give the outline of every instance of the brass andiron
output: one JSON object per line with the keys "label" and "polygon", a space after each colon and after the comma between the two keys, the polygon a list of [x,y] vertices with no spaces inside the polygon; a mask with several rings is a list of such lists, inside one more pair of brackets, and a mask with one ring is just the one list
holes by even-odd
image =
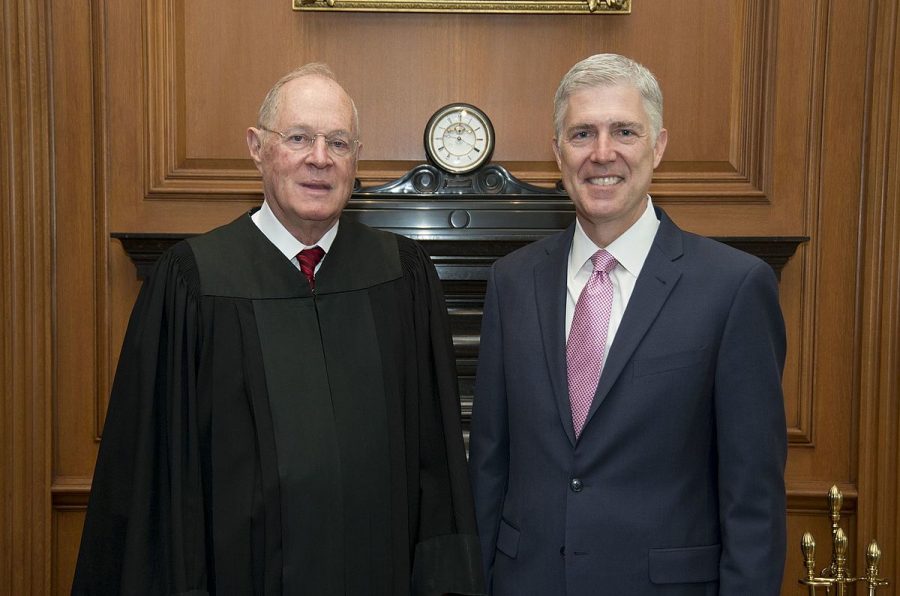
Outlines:
{"label": "brass andiron", "polygon": [[806,576],[798,581],[802,585],[807,586],[810,596],[816,596],[818,587],[823,587],[825,596],[847,596],[851,585],[861,581],[866,587],[868,596],[874,596],[878,588],[888,586],[888,581],[878,576],[878,564],[882,554],[877,542],[873,540],[867,548],[866,557],[867,566],[865,575],[860,577],[848,576],[847,562],[848,540],[846,534],[839,524],[843,497],[837,486],[832,486],[828,494],[828,498],[832,535],[832,552],[830,564],[816,577],[815,564],[815,540],[810,532],[804,532],[801,541],[801,550],[803,554]]}

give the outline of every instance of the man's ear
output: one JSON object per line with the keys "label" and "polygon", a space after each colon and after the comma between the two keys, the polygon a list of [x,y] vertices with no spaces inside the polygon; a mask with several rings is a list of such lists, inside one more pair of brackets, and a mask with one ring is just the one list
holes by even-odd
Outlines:
{"label": "man's ear", "polygon": [[258,168],[262,160],[261,154],[262,152],[262,145],[261,130],[251,127],[246,130],[246,140],[251,158]]}
{"label": "man's ear", "polygon": [[667,130],[663,128],[658,134],[654,148],[654,169],[658,166],[661,161],[667,145]]}
{"label": "man's ear", "polygon": [[551,143],[555,158],[559,169],[561,170],[561,163],[560,150],[557,138],[553,138]]}

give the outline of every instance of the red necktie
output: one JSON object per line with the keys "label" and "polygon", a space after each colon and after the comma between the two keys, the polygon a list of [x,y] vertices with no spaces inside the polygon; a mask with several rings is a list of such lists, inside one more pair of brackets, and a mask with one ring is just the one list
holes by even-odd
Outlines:
{"label": "red necktie", "polygon": [[588,282],[582,291],[577,301],[567,344],[567,361],[569,388],[573,422],[576,438],[580,435],[595,394],[603,364],[613,296],[613,287],[608,273],[617,265],[616,259],[605,250],[600,249],[591,258],[594,269]]}
{"label": "red necktie", "polygon": [[320,246],[315,246],[311,248],[302,250],[297,256],[301,271],[303,272],[308,280],[311,289],[315,290],[315,268],[326,252]]}

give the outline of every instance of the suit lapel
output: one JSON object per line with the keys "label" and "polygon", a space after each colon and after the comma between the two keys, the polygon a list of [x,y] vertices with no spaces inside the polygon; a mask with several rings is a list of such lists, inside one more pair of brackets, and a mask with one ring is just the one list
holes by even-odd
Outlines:
{"label": "suit lapel", "polygon": [[682,231],[657,207],[660,225],[650,251],[643,266],[615,337],[599,381],[597,390],[585,423],[585,428],[629,362],[638,345],[653,323],[681,276],[681,269],[676,263],[683,253]]}
{"label": "suit lapel", "polygon": [[565,341],[566,273],[568,256],[574,232],[574,224],[549,243],[546,254],[534,266],[534,283],[539,323],[543,340],[543,346],[554,394],[562,424],[573,446],[575,442],[575,438],[568,392]]}

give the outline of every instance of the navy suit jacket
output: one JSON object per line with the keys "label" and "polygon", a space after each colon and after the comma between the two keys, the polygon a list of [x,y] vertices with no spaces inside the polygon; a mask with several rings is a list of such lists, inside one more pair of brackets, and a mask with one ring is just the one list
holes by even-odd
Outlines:
{"label": "navy suit jacket", "polygon": [[485,303],[470,444],[470,468],[486,573],[495,596],[779,594],[785,555],[785,490],[786,430],[781,381],[785,352],[785,334],[774,271],[762,260],[709,239],[682,231],[659,209],[660,226],[613,341],[582,435],[575,440],[568,395],[565,350],[566,267],[575,226],[499,259],[491,270]]}

